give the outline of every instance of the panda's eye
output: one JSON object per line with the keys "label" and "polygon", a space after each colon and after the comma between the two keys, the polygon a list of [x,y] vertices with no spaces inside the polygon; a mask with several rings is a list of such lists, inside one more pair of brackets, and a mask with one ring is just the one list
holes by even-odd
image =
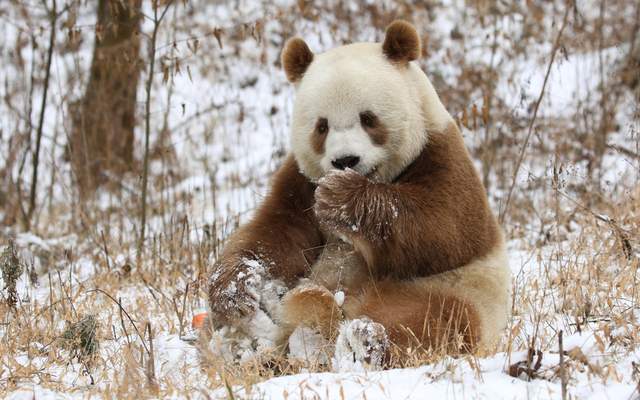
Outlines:
{"label": "panda's eye", "polygon": [[369,111],[364,111],[359,114],[360,120],[361,125],[366,128],[372,128],[376,127],[377,123],[377,117],[373,112]]}
{"label": "panda's eye", "polygon": [[317,122],[316,121],[316,125],[315,129],[317,133],[323,135],[327,133],[329,128],[328,127],[328,120],[325,118],[319,118]]}

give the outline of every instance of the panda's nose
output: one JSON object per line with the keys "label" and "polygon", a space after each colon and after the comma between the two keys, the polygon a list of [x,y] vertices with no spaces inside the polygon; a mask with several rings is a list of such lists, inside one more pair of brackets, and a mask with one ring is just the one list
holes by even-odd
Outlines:
{"label": "panda's nose", "polygon": [[359,162],[360,161],[360,157],[352,155],[348,155],[337,159],[332,161],[331,163],[334,167],[338,169],[343,170],[347,168],[352,168],[356,166]]}

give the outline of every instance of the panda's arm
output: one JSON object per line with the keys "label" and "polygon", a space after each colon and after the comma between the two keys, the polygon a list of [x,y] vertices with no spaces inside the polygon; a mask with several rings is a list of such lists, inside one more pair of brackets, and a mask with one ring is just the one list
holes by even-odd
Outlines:
{"label": "panda's arm", "polygon": [[434,274],[461,267],[473,259],[487,253],[500,240],[497,224],[488,206],[482,185],[476,181],[473,170],[469,169],[468,184],[443,180],[415,181],[396,183],[379,183],[373,182],[352,171],[331,176],[320,185],[316,194],[316,212],[320,221],[330,229],[334,229],[353,242],[375,275],[406,279]]}
{"label": "panda's arm", "polygon": [[219,311],[218,318],[234,317],[251,312],[255,307],[255,290],[260,290],[260,283],[270,279],[279,279],[289,286],[307,272],[309,263],[313,261],[323,240],[312,209],[314,187],[299,171],[295,160],[290,155],[274,175],[269,192],[251,220],[246,224],[237,229],[227,242],[213,269],[209,285],[209,300],[212,311]]}

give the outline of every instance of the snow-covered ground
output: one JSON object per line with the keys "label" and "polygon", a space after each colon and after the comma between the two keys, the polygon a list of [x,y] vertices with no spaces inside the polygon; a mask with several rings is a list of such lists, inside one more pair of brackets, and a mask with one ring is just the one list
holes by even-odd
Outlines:
{"label": "snow-covered ground", "polygon": [[[524,303],[515,305],[513,322],[503,337],[503,349],[511,339],[513,348],[483,357],[444,358],[420,367],[356,373],[305,372],[268,379],[253,386],[235,385],[225,388],[223,375],[211,376],[200,364],[197,351],[190,339],[193,333],[187,328],[182,336],[163,329],[154,333],[155,374],[164,396],[179,397],[230,398],[229,389],[236,398],[331,399],[337,398],[356,399],[493,398],[559,398],[561,391],[557,330],[564,329],[565,366],[568,376],[568,394],[574,398],[597,399],[627,399],[637,397],[637,364],[640,360],[640,347],[624,342],[638,336],[634,321],[619,321],[607,338],[601,321],[586,322],[578,331],[573,327],[569,316],[553,310],[552,302],[561,299],[554,284],[557,277],[553,271],[562,268],[562,262],[546,251],[518,249],[519,241],[511,241],[510,246],[511,266],[515,277],[514,292],[529,294],[516,297],[516,302],[527,299]],[[90,369],[92,377],[83,372],[83,365],[76,362],[65,363],[66,351],[49,352],[45,343],[29,342],[29,351],[19,351],[9,356],[5,354],[0,377],[6,379],[8,373],[23,369],[42,369],[48,376],[45,384],[40,384],[36,374],[32,379],[21,381],[5,396],[9,399],[100,397],[109,393],[117,397],[117,385],[125,384],[127,378],[120,375],[131,361],[122,356],[130,339],[142,352],[140,338],[132,331],[128,338],[121,334],[117,304],[90,289],[95,286],[110,287],[94,282],[95,267],[90,260],[78,260],[75,266],[61,271],[62,276],[71,275],[70,289],[79,313],[92,309],[100,324],[114,327],[100,342],[100,362]],[[124,310],[134,310],[143,303],[152,326],[166,326],[167,316],[149,304],[148,288],[141,285],[127,285],[111,295],[121,299]],[[513,371],[516,365],[526,368],[527,350],[518,350],[538,329],[540,354],[534,356],[531,366],[535,371],[531,380],[524,371],[518,376]],[[47,303],[50,293],[47,284],[32,290],[25,274],[19,287],[23,303]],[[18,244],[25,248],[47,247],[47,243],[29,235],[18,235]],[[526,302],[540,302],[539,306],[546,309],[542,318],[545,326],[535,325],[540,312],[535,305]],[[146,385],[145,374],[139,370],[130,378]],[[635,307],[628,315],[637,319],[640,313]],[[3,329],[5,335],[18,333]],[[546,286],[533,289],[531,285]],[[31,322],[37,326],[39,322],[35,319]]]}
{"label": "snow-covered ground", "polygon": [[[540,10],[500,2],[486,15],[462,1],[440,2],[406,11],[397,2],[364,2],[302,7],[302,2],[237,1],[232,4],[196,0],[180,4],[166,16],[159,56],[176,72],[172,58],[180,61],[181,70],[165,83],[156,76],[152,106],[153,143],[167,120],[173,157],[153,158],[148,250],[139,267],[134,264],[139,180],[134,175],[121,180],[121,192],[98,192],[87,217],[79,211],[63,144],[69,131],[68,102],[82,95],[82,73],[90,63],[94,18],[91,7],[81,7],[75,23],[84,38],[78,52],[62,52],[66,38],[61,34],[45,116],[41,180],[39,223],[28,233],[17,226],[0,227],[0,246],[13,235],[27,268],[18,283],[19,304],[16,312],[0,308],[0,395],[9,399],[129,397],[298,399],[561,398],[561,371],[565,371],[570,398],[627,399],[640,397],[640,308],[637,290],[640,241],[640,158],[616,150],[615,146],[640,153],[640,123],[633,91],[617,94],[618,105],[603,162],[600,202],[586,203],[581,196],[593,188],[588,182],[589,156],[575,153],[591,139],[572,134],[593,124],[601,75],[612,81],[629,49],[629,41],[597,51],[596,45],[576,51],[577,27],[552,67],[536,130],[516,181],[513,205],[505,220],[513,278],[513,317],[494,354],[431,360],[388,371],[337,373],[299,370],[274,377],[260,368],[236,370],[200,364],[190,325],[191,316],[205,309],[202,281],[225,236],[248,217],[267,189],[268,177],[286,154],[293,92],[278,65],[279,51],[285,39],[295,34],[304,37],[315,52],[349,41],[381,40],[383,32],[374,14],[410,18],[425,34],[428,56],[421,62],[454,116],[460,119],[486,103],[486,81],[495,80],[491,123],[464,129],[465,139],[482,169],[483,144],[488,134],[496,151],[488,178],[490,199],[497,214],[501,209],[535,100],[542,87],[551,48],[561,20],[564,2],[545,3]],[[20,55],[14,47],[32,31],[42,44],[48,37],[42,10],[29,2],[32,19],[27,24],[9,1],[0,7],[2,60],[11,60],[0,67],[4,102],[0,103],[0,154],[4,154],[26,124],[17,110],[28,109],[31,64],[40,72],[44,48],[26,46]],[[59,341],[66,328],[88,314],[97,318],[99,350],[92,363],[80,362]],[[599,5],[578,1],[579,19],[597,18]],[[624,2],[608,11],[610,16],[635,14],[635,8]],[[557,333],[564,331],[564,362],[561,370]],[[41,78],[38,71],[31,98],[39,99]],[[534,24],[524,16],[541,12],[546,16]],[[136,139],[140,145],[144,132],[140,123]],[[0,156],[0,171],[10,159]],[[530,347],[534,352],[530,365],[526,364]],[[219,41],[212,28],[222,29]],[[35,122],[39,106],[29,116]],[[18,164],[8,173],[18,176]],[[467,71],[480,70],[480,79]],[[631,17],[619,25],[632,26]]]}

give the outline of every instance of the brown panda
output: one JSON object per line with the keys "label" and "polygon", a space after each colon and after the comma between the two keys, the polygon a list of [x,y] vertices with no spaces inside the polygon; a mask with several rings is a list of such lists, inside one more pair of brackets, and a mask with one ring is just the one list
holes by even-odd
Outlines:
{"label": "brown panda", "polygon": [[342,46],[320,54],[313,54],[301,38],[289,39],[281,55],[285,73],[297,90],[292,119],[291,152],[273,178],[270,191],[250,222],[238,229],[229,239],[214,268],[209,287],[210,319],[216,328],[226,327],[261,348],[284,344],[294,327],[305,326],[316,330],[330,343],[335,343],[335,360],[350,359],[378,368],[384,362],[390,343],[445,349],[452,352],[469,351],[491,344],[506,324],[510,300],[510,275],[503,237],[459,131],[425,74],[414,61],[421,53],[419,36],[412,24],[397,20],[387,28],[384,43],[359,43]]}

